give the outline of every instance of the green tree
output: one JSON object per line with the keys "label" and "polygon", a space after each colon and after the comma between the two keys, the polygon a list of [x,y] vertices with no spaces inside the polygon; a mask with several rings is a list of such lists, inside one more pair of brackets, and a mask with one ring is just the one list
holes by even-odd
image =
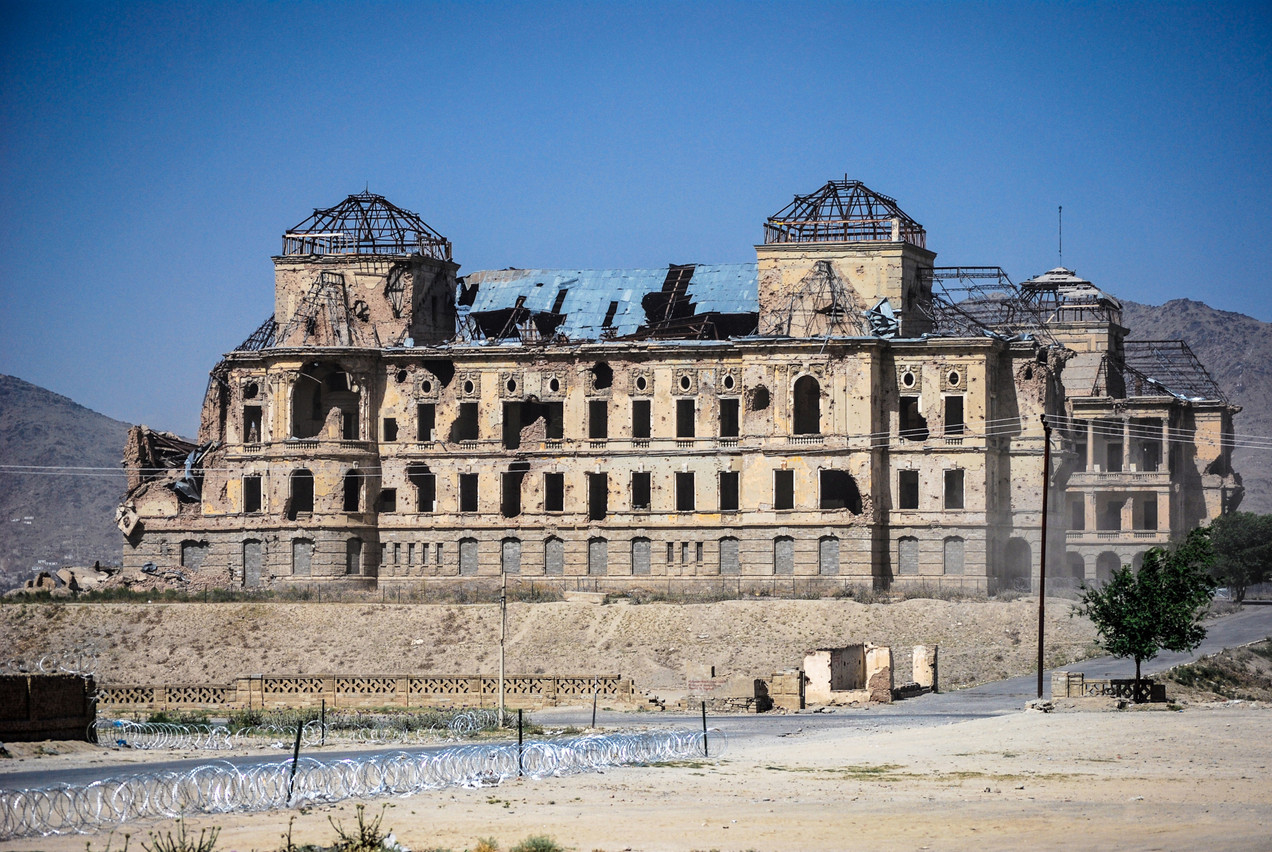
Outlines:
{"label": "green tree", "polygon": [[1135,696],[1141,699],[1141,663],[1154,658],[1161,649],[1179,652],[1192,650],[1200,644],[1207,633],[1201,623],[1216,585],[1209,572],[1214,560],[1208,528],[1200,528],[1191,532],[1185,540],[1173,549],[1154,548],[1147,552],[1138,573],[1128,566],[1118,569],[1104,586],[1083,588],[1072,613],[1089,616],[1097,630],[1102,645],[1112,656],[1133,658],[1135,662]]}
{"label": "green tree", "polygon": [[1246,512],[1236,512],[1218,517],[1210,526],[1215,558],[1212,574],[1218,582],[1231,590],[1233,600],[1239,604],[1243,601],[1249,586],[1272,580],[1272,515],[1262,515]]}

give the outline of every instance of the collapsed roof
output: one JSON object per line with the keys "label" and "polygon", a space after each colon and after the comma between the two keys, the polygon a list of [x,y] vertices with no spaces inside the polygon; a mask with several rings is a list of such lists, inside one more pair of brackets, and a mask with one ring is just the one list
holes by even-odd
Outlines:
{"label": "collapsed roof", "polygon": [[416,213],[395,206],[384,197],[368,191],[350,196],[340,203],[327,209],[315,209],[312,215],[284,233],[282,254],[286,256],[351,254],[358,255],[407,255],[418,254],[438,260],[451,261],[451,242],[427,225]]}

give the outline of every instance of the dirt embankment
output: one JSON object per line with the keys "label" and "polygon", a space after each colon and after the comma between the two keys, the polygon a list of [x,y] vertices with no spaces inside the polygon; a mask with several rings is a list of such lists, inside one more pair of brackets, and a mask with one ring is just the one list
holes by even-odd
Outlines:
{"label": "dirt embankment", "polygon": [[[1025,673],[1036,663],[1036,603],[1025,600],[1009,602],[955,602],[920,600],[868,605],[848,600],[760,600],[691,605],[658,604],[601,606],[577,603],[511,604],[508,616],[507,666],[510,674],[618,673],[634,679],[638,689],[671,690],[684,687],[686,663],[715,665],[718,676],[760,677],[801,664],[805,651],[866,641],[893,646],[898,683],[908,680],[910,648],[916,644],[939,644],[942,684],[948,688]],[[497,605],[294,604],[272,603],[194,604],[13,604],[0,608],[0,654],[11,660],[37,661],[41,656],[95,648],[100,683],[225,683],[242,674],[390,673],[491,674],[498,672],[499,611]],[[1059,665],[1095,653],[1093,628],[1086,619],[1069,617],[1069,603],[1059,599],[1048,602],[1048,665]]]}

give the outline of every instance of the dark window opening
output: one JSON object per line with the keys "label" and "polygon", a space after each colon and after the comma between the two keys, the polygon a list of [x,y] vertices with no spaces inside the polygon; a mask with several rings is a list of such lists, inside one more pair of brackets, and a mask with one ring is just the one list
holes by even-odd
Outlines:
{"label": "dark window opening", "polygon": [[632,400],[632,438],[637,439],[648,439],[651,434],[651,405],[650,400],[644,399]]}
{"label": "dark window opening", "polygon": [[651,508],[651,474],[647,471],[634,471],[631,477],[631,502],[633,510],[647,510]]}
{"label": "dark window opening", "polygon": [[605,362],[597,362],[591,369],[593,387],[598,390],[606,389],[612,387],[613,377],[613,369]]}
{"label": "dark window opening", "polygon": [[587,473],[588,495],[588,520],[602,520],[608,515],[608,475],[604,473]]}
{"label": "dark window opening", "polygon": [[380,490],[378,511],[382,513],[395,513],[397,510],[397,493],[396,488],[385,488]]}
{"label": "dark window opening", "polygon": [[794,391],[794,411],[793,428],[794,434],[821,434],[820,415],[820,386],[816,379],[811,376],[802,376],[795,382]]}
{"label": "dark window opening", "polygon": [[262,509],[262,477],[258,475],[250,475],[243,478],[243,509],[245,513],[259,513]]}
{"label": "dark window opening", "polygon": [[602,324],[602,328],[613,328],[613,321],[618,309],[619,305],[618,301],[611,301],[604,317]]}
{"label": "dark window opening", "polygon": [[1123,445],[1121,442],[1111,442],[1107,444],[1106,451],[1107,471],[1112,472],[1118,472],[1122,471]]}
{"label": "dark window opening", "polygon": [[693,472],[677,472],[675,476],[676,496],[676,511],[690,512],[695,510],[695,484]]}
{"label": "dark window opening", "polygon": [[919,474],[917,470],[900,470],[899,475],[899,509],[919,509]]}
{"label": "dark window opening", "polygon": [[1158,505],[1156,497],[1154,496],[1142,500],[1141,517],[1141,523],[1140,528],[1144,530],[1158,530]]}
{"label": "dark window opening", "polygon": [[248,443],[256,443],[261,440],[262,420],[262,408],[258,405],[246,405],[243,409],[243,440]]}
{"label": "dark window opening", "polygon": [[361,539],[355,537],[346,541],[346,562],[345,571],[347,575],[357,575],[361,573],[361,567],[363,543]]}
{"label": "dark window opening", "polygon": [[608,404],[606,400],[591,400],[588,404],[588,438],[594,440],[605,440],[608,436]]}
{"label": "dark window opening", "polygon": [[417,501],[417,512],[426,514],[435,512],[436,494],[436,478],[426,465],[410,465],[407,469],[408,479],[416,489]]}
{"label": "dark window opening", "polygon": [[676,403],[676,437],[681,438],[695,438],[695,422],[696,416],[695,401],[691,399],[678,399]]}
{"label": "dark window opening", "polygon": [[1098,530],[1114,531],[1122,529],[1122,511],[1126,500],[1108,500],[1098,519]]}
{"label": "dark window opening", "polygon": [[420,403],[417,408],[417,440],[423,442],[434,440],[436,416],[436,406],[432,403]]}
{"label": "dark window opening", "polygon": [[386,442],[396,442],[398,439],[398,426],[396,418],[383,418],[383,440]]}
{"label": "dark window opening", "polygon": [[350,411],[346,410],[341,412],[342,432],[342,438],[345,440],[359,440],[359,419],[357,411]]}
{"label": "dark window opening", "polygon": [[502,408],[503,415],[502,420],[502,441],[505,449],[519,449],[521,442],[522,416],[522,402],[504,402]]}
{"label": "dark window opening", "polygon": [[1085,504],[1084,499],[1076,499],[1070,502],[1070,530],[1080,531],[1085,529]]}
{"label": "dark window opening", "polygon": [[460,495],[460,512],[479,512],[478,487],[478,473],[461,473],[459,477]]}
{"label": "dark window opening", "polygon": [[820,508],[824,510],[839,510],[846,509],[853,514],[862,514],[862,498],[855,479],[848,472],[835,470],[821,470],[820,475]]}
{"label": "dark window opening", "polygon": [[964,398],[960,396],[946,396],[945,401],[945,411],[944,434],[948,436],[958,436],[964,434]]}
{"label": "dark window opening", "polygon": [[343,512],[360,512],[362,478],[360,471],[352,470],[345,474],[343,481]]}
{"label": "dark window opening", "polygon": [[564,477],[563,473],[556,473],[550,472],[544,474],[544,512],[563,512]]}
{"label": "dark window opening", "polygon": [[930,437],[926,419],[920,413],[918,396],[901,396],[900,401],[900,437],[907,440],[923,441]]}
{"label": "dark window opening", "polygon": [[312,513],[314,505],[314,482],[312,473],[304,469],[294,471],[290,478],[290,503],[288,517],[293,520],[300,513]]}
{"label": "dark window opening", "polygon": [[739,473],[735,471],[722,471],[719,476],[719,507],[722,512],[739,510]]}
{"label": "dark window opening", "polygon": [[501,475],[501,514],[505,517],[516,517],[520,515],[522,510],[521,492],[524,479],[529,470],[529,464],[525,462],[515,462],[510,467],[509,471]]}
{"label": "dark window opening", "polygon": [[790,470],[776,470],[774,474],[774,510],[789,510],[794,508],[793,486],[794,482],[794,472]]}
{"label": "dark window opening", "polygon": [[944,471],[944,504],[946,509],[964,509],[964,472],[961,468]]}
{"label": "dark window opening", "polygon": [[563,436],[563,402],[550,402],[543,404],[545,424],[545,436],[547,440],[561,440]]}
{"label": "dark window opening", "polygon": [[720,406],[719,419],[719,433],[721,438],[733,438],[739,436],[739,421],[740,401],[736,399],[722,399],[718,402]]}
{"label": "dark window opening", "polygon": [[747,395],[748,403],[748,408],[755,411],[766,410],[770,403],[770,394],[767,388],[761,385],[756,387],[749,391]]}
{"label": "dark window opening", "polygon": [[451,432],[451,441],[469,441],[478,440],[479,436],[478,415],[478,404],[474,402],[463,402],[458,405],[458,413],[452,425]]}

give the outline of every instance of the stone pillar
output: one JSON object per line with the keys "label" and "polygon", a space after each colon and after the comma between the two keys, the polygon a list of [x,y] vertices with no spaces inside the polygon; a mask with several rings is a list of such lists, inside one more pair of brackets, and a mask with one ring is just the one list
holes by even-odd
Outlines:
{"label": "stone pillar", "polygon": [[1086,457],[1084,461],[1084,469],[1090,471],[1093,467],[1095,451],[1094,428],[1095,419],[1088,419],[1086,422],[1087,438],[1086,443]]}
{"label": "stone pillar", "polygon": [[1122,446],[1122,471],[1130,471],[1131,453],[1131,442],[1130,431],[1131,417],[1123,417],[1122,424],[1123,435]]}
{"label": "stone pillar", "polygon": [[931,646],[919,645],[914,647],[912,660],[913,680],[920,687],[935,692],[939,692],[938,673],[938,654],[939,646]]}
{"label": "stone pillar", "polygon": [[867,645],[865,651],[866,687],[869,693],[869,700],[878,703],[892,703],[893,676],[892,658],[890,647],[886,646]]}

